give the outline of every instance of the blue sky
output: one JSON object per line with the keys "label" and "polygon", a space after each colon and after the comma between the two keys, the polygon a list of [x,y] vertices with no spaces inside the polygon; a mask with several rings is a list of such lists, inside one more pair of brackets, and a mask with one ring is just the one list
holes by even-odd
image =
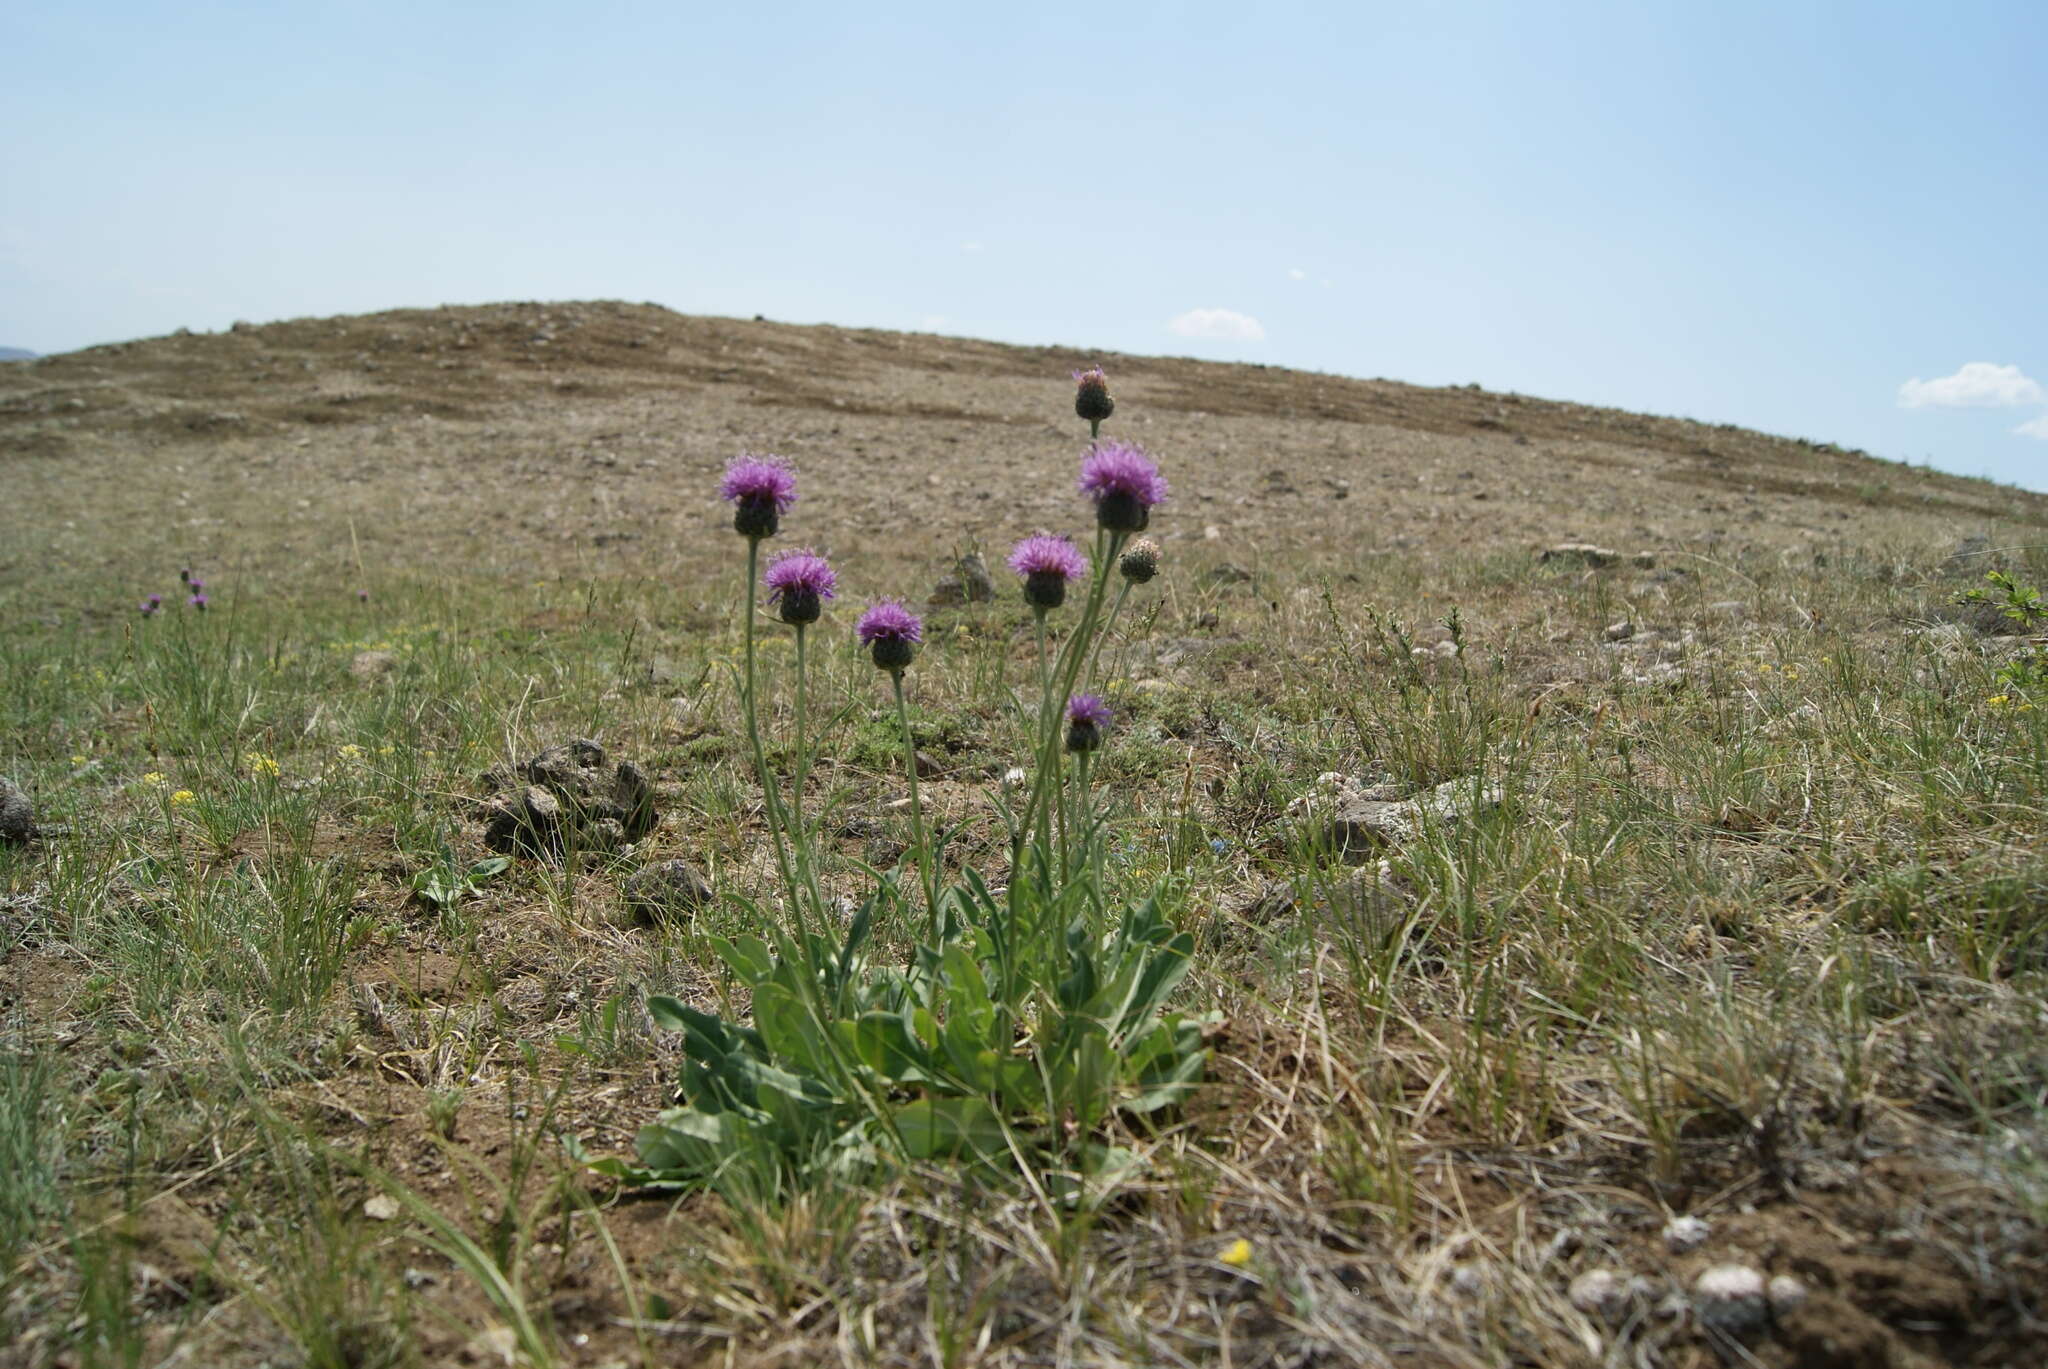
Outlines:
{"label": "blue sky", "polygon": [[561,4],[134,4],[0,8],[0,72],[12,134],[0,147],[0,343],[43,351],[228,322],[503,299],[623,298],[700,311],[1245,360],[1432,384],[1464,383],[1759,427],[2048,489],[2048,4],[1546,3],[1114,6]]}

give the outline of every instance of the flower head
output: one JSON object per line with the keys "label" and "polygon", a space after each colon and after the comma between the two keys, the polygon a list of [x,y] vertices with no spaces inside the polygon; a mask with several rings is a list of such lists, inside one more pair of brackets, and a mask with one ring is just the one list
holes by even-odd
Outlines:
{"label": "flower head", "polygon": [[1132,541],[1119,559],[1119,570],[1126,580],[1135,584],[1147,583],[1156,576],[1161,549],[1155,542],[1148,538],[1141,537]]}
{"label": "flower head", "polygon": [[1103,421],[1110,417],[1114,408],[1114,401],[1109,392],[1106,375],[1099,365],[1088,369],[1071,372],[1077,387],[1075,407],[1078,416],[1091,424],[1091,437]]}
{"label": "flower head", "polygon": [[794,469],[780,457],[743,454],[729,463],[721,484],[721,497],[735,506],[734,527],[740,534],[756,539],[775,535],[781,517],[797,499]]}
{"label": "flower head", "polygon": [[204,593],[195,593],[188,600],[188,605],[192,608],[203,612],[208,607],[209,599]]}
{"label": "flower head", "polygon": [[1058,608],[1064,602],[1067,582],[1085,576],[1088,569],[1087,560],[1066,537],[1039,533],[1018,541],[1008,559],[1009,569],[1025,579],[1025,598],[1035,609]]}
{"label": "flower head", "polygon": [[906,668],[913,658],[915,645],[921,641],[922,621],[898,600],[884,599],[870,605],[856,624],[856,635],[860,642],[870,648],[873,661],[878,668],[895,672]]}
{"label": "flower head", "polygon": [[1224,1264],[1234,1268],[1243,1268],[1249,1264],[1253,1256],[1253,1247],[1246,1238],[1238,1238],[1222,1249],[1217,1258]]}
{"label": "flower head", "polygon": [[825,559],[808,548],[793,548],[778,554],[766,570],[762,581],[769,591],[769,602],[776,605],[783,622],[802,627],[817,621],[822,611],[822,601],[835,598],[836,574]]}
{"label": "flower head", "polygon": [[1088,752],[1099,748],[1102,742],[1102,733],[1110,721],[1110,710],[1100,697],[1086,694],[1070,697],[1067,707],[1068,729],[1066,748],[1072,752]]}
{"label": "flower head", "polygon": [[181,807],[191,806],[197,802],[197,797],[195,793],[187,789],[179,789],[169,795],[169,803],[174,806]]}
{"label": "flower head", "polygon": [[145,615],[153,614],[159,611],[162,603],[162,598],[161,594],[151,593],[139,604],[139,611]]}
{"label": "flower head", "polygon": [[1077,488],[1095,500],[1099,525],[1114,532],[1140,532],[1148,525],[1150,507],[1167,499],[1167,484],[1151,457],[1136,444],[1110,440],[1093,443],[1083,461]]}

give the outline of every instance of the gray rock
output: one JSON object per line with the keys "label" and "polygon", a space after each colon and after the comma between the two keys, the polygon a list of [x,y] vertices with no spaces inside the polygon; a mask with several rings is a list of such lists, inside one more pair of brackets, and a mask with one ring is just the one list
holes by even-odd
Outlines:
{"label": "gray rock", "polygon": [[995,596],[995,585],[983,559],[978,553],[969,552],[957,559],[951,572],[937,582],[927,601],[932,606],[956,606],[967,603],[992,601]]}
{"label": "gray rock", "polygon": [[670,859],[644,867],[628,878],[621,890],[624,908],[635,921],[645,924],[686,918],[697,909],[710,903],[714,896],[712,888],[699,871],[686,860]]}
{"label": "gray rock", "polygon": [[497,768],[484,775],[485,784],[505,791],[485,801],[486,841],[493,849],[559,858],[568,848],[590,851],[614,851],[649,834],[658,822],[652,788],[644,772],[629,760],[608,767],[605,752],[596,741],[577,739],[545,749],[508,774]]}
{"label": "gray rock", "polygon": [[9,780],[0,777],[0,843],[24,843],[36,835],[37,830],[28,796]]}
{"label": "gray rock", "polygon": [[1635,626],[1631,620],[1625,618],[1607,625],[1603,634],[1606,641],[1613,642],[1627,641],[1635,635]]}
{"label": "gray rock", "polygon": [[1625,1317],[1635,1292],[1630,1280],[1610,1269],[1595,1269],[1578,1275],[1568,1286],[1567,1295],[1573,1307],[1585,1315],[1610,1323],[1618,1323]]}
{"label": "gray rock", "polygon": [[1675,1254],[1687,1253],[1697,1248],[1707,1240],[1711,1229],[1708,1223],[1696,1216],[1687,1215],[1674,1218],[1664,1226],[1662,1236],[1668,1250]]}
{"label": "gray rock", "polygon": [[563,806],[555,796],[542,786],[529,784],[515,795],[502,795],[490,802],[487,808],[485,842],[491,849],[505,853],[526,854],[558,859],[565,849],[562,826]]}
{"label": "gray rock", "polygon": [[1496,786],[1487,786],[1475,794],[1471,783],[1453,779],[1424,794],[1401,800],[1382,800],[1355,794],[1343,796],[1332,814],[1326,831],[1331,849],[1348,862],[1356,863],[1386,848],[1406,844],[1433,827],[1459,822],[1500,805],[1503,792]]}
{"label": "gray rock", "polygon": [[1804,1303],[1808,1296],[1808,1290],[1802,1282],[1793,1276],[1780,1274],[1770,1279],[1767,1288],[1767,1298],[1773,1314],[1782,1317],[1789,1315]]}
{"label": "gray rock", "polygon": [[1693,1302],[1695,1311],[1703,1328],[1732,1338],[1741,1338],[1759,1329],[1769,1320],[1771,1313],[1765,1277],[1751,1266],[1730,1263],[1713,1266],[1702,1272],[1693,1283]]}
{"label": "gray rock", "polygon": [[1606,568],[1616,565],[1621,557],[1616,551],[1589,543],[1572,542],[1554,545],[1541,552],[1539,560],[1544,563],[1556,563],[1594,568]]}

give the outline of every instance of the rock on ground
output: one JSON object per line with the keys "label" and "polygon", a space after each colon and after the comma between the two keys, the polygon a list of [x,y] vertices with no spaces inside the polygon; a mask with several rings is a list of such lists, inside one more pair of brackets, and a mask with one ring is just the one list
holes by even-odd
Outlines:
{"label": "rock on ground", "polygon": [[495,770],[483,776],[486,786],[501,791],[484,801],[485,841],[493,850],[559,858],[569,849],[609,851],[644,837],[658,822],[652,788],[643,770],[628,760],[609,768],[603,747],[590,739],[578,739],[543,750],[510,774]]}
{"label": "rock on ground", "polygon": [[9,780],[0,777],[0,842],[25,842],[37,833],[28,796]]}

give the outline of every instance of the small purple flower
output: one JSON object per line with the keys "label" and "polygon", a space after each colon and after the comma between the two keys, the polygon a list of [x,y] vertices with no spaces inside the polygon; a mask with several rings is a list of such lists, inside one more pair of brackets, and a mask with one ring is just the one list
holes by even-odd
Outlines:
{"label": "small purple flower", "polygon": [[774,536],[779,527],[779,519],[797,500],[795,472],[781,457],[743,454],[729,463],[721,484],[720,497],[735,505],[734,530],[752,539]]}
{"label": "small purple flower", "polygon": [[878,668],[898,673],[912,662],[915,645],[922,641],[922,621],[907,609],[900,600],[884,599],[870,605],[856,624],[856,635],[861,643],[870,647],[872,658]]}
{"label": "small purple flower", "polygon": [[1139,445],[1112,440],[1094,443],[1083,459],[1078,489],[1095,499],[1099,525],[1113,532],[1141,532],[1148,524],[1150,507],[1167,499],[1168,487],[1155,462]]}
{"label": "small purple flower", "polygon": [[209,602],[208,596],[203,593],[195,593],[188,600],[188,605],[192,608],[203,612],[207,609]]}
{"label": "small purple flower", "polygon": [[1100,423],[1110,417],[1114,408],[1114,401],[1109,392],[1106,375],[1099,365],[1088,369],[1071,372],[1077,387],[1075,407],[1077,415],[1091,424],[1091,437],[1095,435]]}
{"label": "small purple flower", "polygon": [[203,591],[206,583],[201,579],[195,576],[188,581],[188,586],[195,594]]}
{"label": "small purple flower", "polygon": [[1069,727],[1065,747],[1072,752],[1088,752],[1099,748],[1102,742],[1102,733],[1110,721],[1110,710],[1100,697],[1086,694],[1070,697],[1067,709]]}
{"label": "small purple flower", "polygon": [[159,611],[162,603],[162,598],[161,594],[151,593],[139,605],[140,612],[145,615],[153,614]]}
{"label": "small purple flower", "polygon": [[1024,578],[1025,599],[1037,610],[1057,608],[1064,602],[1068,581],[1083,578],[1088,570],[1087,560],[1066,537],[1039,533],[1021,540],[1015,545],[1007,563],[1012,571]]}
{"label": "small purple flower", "polygon": [[792,548],[777,555],[766,570],[762,581],[769,591],[769,602],[776,605],[783,622],[800,627],[817,621],[821,614],[823,600],[835,598],[836,574],[825,559],[808,548]]}
{"label": "small purple flower", "polygon": [[370,597],[367,589],[359,589],[357,593],[358,602],[367,603]]}

